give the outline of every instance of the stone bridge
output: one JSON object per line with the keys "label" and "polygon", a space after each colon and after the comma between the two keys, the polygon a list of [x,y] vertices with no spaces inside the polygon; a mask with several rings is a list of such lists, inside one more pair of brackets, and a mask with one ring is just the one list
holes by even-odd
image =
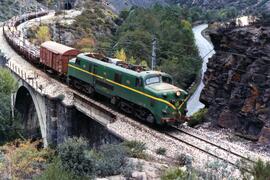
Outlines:
{"label": "stone bridge", "polygon": [[[34,69],[34,73],[22,65],[26,63],[29,65],[27,62],[19,63],[23,58],[17,55],[16,55],[11,48],[2,44],[0,47],[1,51],[0,56],[0,64],[9,69],[18,83],[18,89],[11,95],[12,115],[19,114],[21,120],[24,128],[25,134],[28,138],[42,138],[45,146],[52,145],[54,146],[64,141],[65,138],[72,136],[82,136],[88,139],[92,146],[98,146],[102,144],[123,141],[117,134],[106,127],[108,124],[114,122],[116,117],[107,110],[105,106],[97,104],[93,101],[84,99],[88,97],[81,96],[72,91],[67,88],[69,92],[65,92],[61,94],[53,92],[48,92],[44,86],[49,85],[41,81],[41,75],[35,67],[30,67]],[[61,91],[61,85],[57,87]],[[3,40],[0,35],[0,42]],[[60,84],[59,82],[56,86]]]}
{"label": "stone bridge", "polygon": [[122,141],[114,133],[107,130],[106,128],[106,124],[113,121],[115,117],[107,113],[103,110],[88,103],[81,102],[73,97],[73,104],[71,105],[63,102],[63,96],[59,95],[55,97],[51,97],[50,95],[44,93],[41,87],[35,79],[37,79],[37,75],[31,76],[27,75],[24,71],[17,66],[6,63],[7,66],[18,81],[18,90],[11,95],[12,103],[12,114],[14,117],[15,111],[19,114],[23,124],[26,136],[32,138],[42,138],[45,146],[52,145],[56,145],[64,141],[64,139],[70,136],[82,136],[88,138],[91,145],[96,146],[107,143]]}

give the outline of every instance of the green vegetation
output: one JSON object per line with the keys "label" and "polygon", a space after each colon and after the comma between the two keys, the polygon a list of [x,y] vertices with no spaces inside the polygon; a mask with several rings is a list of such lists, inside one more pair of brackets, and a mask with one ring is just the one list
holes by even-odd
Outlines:
{"label": "green vegetation", "polygon": [[49,149],[39,149],[38,146],[39,148],[41,142],[39,141],[34,142],[26,141],[19,141],[17,140],[12,143],[4,144],[6,145],[2,146],[0,150],[0,154],[4,152],[4,158],[6,162],[1,164],[0,169],[0,174],[6,174],[3,172],[9,172],[12,179],[30,179],[35,176],[39,175],[40,171],[44,170],[46,164],[54,154],[54,151],[53,151]]}
{"label": "green vegetation", "polygon": [[59,158],[57,158],[53,160],[52,163],[50,163],[46,169],[42,174],[42,175],[35,178],[35,180],[79,180],[80,178],[76,176],[70,172],[69,172],[65,170],[61,167],[61,160],[60,162]]}
{"label": "green vegetation", "polygon": [[[250,175],[252,175],[254,179],[255,180],[262,180],[269,179],[270,175],[270,162],[265,162],[260,159],[258,159],[253,165],[247,164],[246,161],[241,160],[239,163],[239,166],[242,168],[241,171],[243,179],[246,180],[250,179]],[[248,169],[251,173],[247,173],[246,170]]]}
{"label": "green vegetation", "polygon": [[163,148],[161,147],[157,149],[156,152],[157,154],[162,155],[166,155],[166,148]]}
{"label": "green vegetation", "polygon": [[205,107],[204,109],[200,109],[198,112],[194,113],[190,119],[189,118],[188,125],[191,127],[193,127],[197,125],[202,123],[204,120],[204,118],[206,114],[208,111]]}
{"label": "green vegetation", "polygon": [[145,158],[146,156],[145,152],[144,151],[146,150],[146,146],[145,143],[138,141],[127,141],[123,143],[123,146],[126,147],[127,151],[129,155],[130,156],[136,158]]}
{"label": "green vegetation", "polygon": [[[127,163],[127,159],[128,155],[132,155],[136,154],[137,156],[142,155],[142,148],[140,144],[138,148],[138,142],[127,143],[116,145],[104,145],[97,149],[90,149],[86,140],[82,138],[69,138],[62,144],[58,148],[58,157],[60,162],[57,160],[51,164],[52,167],[56,167],[57,171],[60,171],[63,175],[68,177],[72,176],[82,178],[92,178],[96,176],[102,177],[120,174],[127,174],[129,166]],[[49,168],[43,176],[45,177],[50,176],[56,176],[55,172]],[[128,148],[127,144],[132,144],[132,147],[135,147],[135,152]],[[73,174],[67,174],[65,171],[71,172]],[[129,153],[132,152],[133,154]]]}
{"label": "green vegetation", "polygon": [[117,15],[112,12],[107,8],[99,1],[95,1],[89,0],[91,1],[85,1],[84,6],[84,10],[81,15],[77,16],[72,26],[68,27],[68,29],[73,29],[76,33],[80,35],[80,39],[84,38],[91,42],[89,44],[79,41],[73,45],[77,48],[83,47],[81,46],[86,44],[87,49],[82,48],[82,50],[87,51],[94,51],[103,53],[106,49],[108,52],[112,44],[113,34],[116,30],[117,24],[116,25]]}
{"label": "green vegetation", "polygon": [[253,175],[255,180],[264,180],[269,178],[270,176],[270,162],[263,162],[263,161],[259,159],[256,163],[252,168],[252,175]]}
{"label": "green vegetation", "polygon": [[152,45],[153,38],[156,38],[157,42],[157,68],[169,73],[173,76],[177,85],[183,88],[187,88],[195,79],[199,72],[201,65],[201,61],[198,55],[193,36],[191,23],[192,21],[184,8],[176,7],[163,7],[157,5],[149,9],[139,8],[134,8],[127,12],[122,12],[119,16],[123,18],[123,23],[118,28],[115,36],[114,51],[125,49],[127,59],[134,58],[137,65],[143,61],[147,62],[148,66],[151,65]]}
{"label": "green vegetation", "polygon": [[95,171],[95,165],[96,161],[94,156],[92,152],[88,152],[89,147],[88,146],[88,142],[81,138],[75,138],[71,139],[72,138],[65,140],[65,143],[61,144],[58,148],[58,155],[61,161],[62,166],[64,170],[71,171],[77,175],[84,176],[93,175]]}
{"label": "green vegetation", "polygon": [[69,28],[73,29],[80,34],[82,40],[78,41],[74,46],[84,51],[93,51],[102,53],[110,57],[116,57],[134,64],[140,64],[148,67],[151,65],[152,49],[152,42],[155,37],[157,40],[157,70],[161,70],[169,73],[174,77],[176,85],[185,89],[191,85],[199,73],[201,65],[201,60],[198,54],[194,41],[191,23],[199,19],[195,13],[195,9],[191,11],[185,8],[177,7],[164,7],[157,5],[149,9],[141,8],[133,8],[128,11],[123,11],[118,17],[103,6],[100,2],[92,1],[88,1],[82,14],[76,18],[74,24]]}
{"label": "green vegetation", "polygon": [[127,59],[126,54],[123,48],[121,50],[117,51],[116,50],[115,56],[116,58],[122,60],[122,61],[126,61]]}
{"label": "green vegetation", "polygon": [[192,165],[192,157],[189,156],[185,154],[179,154],[181,155],[177,155],[175,159],[176,159],[178,167],[179,166],[186,166],[191,167]]}
{"label": "green vegetation", "polygon": [[2,68],[0,68],[0,97],[1,101],[0,106],[0,144],[2,144],[17,137],[17,133],[16,130],[18,126],[18,122],[13,120],[11,117],[11,99],[10,97],[12,92],[17,88],[17,84],[16,80],[12,77],[11,73],[6,69]]}
{"label": "green vegetation", "polygon": [[49,41],[51,39],[50,34],[50,30],[48,26],[40,26],[39,28],[38,26],[37,37],[37,38],[40,44],[46,41]]}
{"label": "green vegetation", "polygon": [[161,178],[161,180],[182,180],[187,179],[188,175],[188,173],[184,171],[179,168],[171,168],[167,170]]}

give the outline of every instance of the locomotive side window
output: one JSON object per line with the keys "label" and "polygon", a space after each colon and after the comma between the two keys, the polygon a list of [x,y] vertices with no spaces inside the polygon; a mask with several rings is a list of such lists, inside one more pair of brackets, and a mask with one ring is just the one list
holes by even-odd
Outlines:
{"label": "locomotive side window", "polygon": [[170,84],[174,84],[173,83],[171,78],[166,76],[162,76],[162,82]]}
{"label": "locomotive side window", "polygon": [[77,58],[76,60],[76,64],[79,65],[80,65],[80,59]]}
{"label": "locomotive side window", "polygon": [[135,86],[137,87],[141,87],[142,86],[142,82],[140,78],[136,78]]}
{"label": "locomotive side window", "polygon": [[122,82],[122,78],[121,74],[117,73],[116,72],[114,78],[115,82],[120,83]]}

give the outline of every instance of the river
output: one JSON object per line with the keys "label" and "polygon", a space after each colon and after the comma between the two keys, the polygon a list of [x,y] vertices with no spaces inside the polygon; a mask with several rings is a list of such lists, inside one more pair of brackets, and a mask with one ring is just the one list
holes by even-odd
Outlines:
{"label": "river", "polygon": [[208,59],[214,55],[216,53],[213,51],[213,46],[208,40],[203,37],[202,33],[208,26],[207,24],[204,24],[196,26],[192,29],[194,34],[195,40],[195,42],[198,48],[200,56],[203,58],[203,63],[201,72],[202,74],[200,83],[196,90],[189,100],[188,99],[187,106],[188,113],[187,115],[189,116],[201,109],[204,108],[205,105],[200,102],[199,100],[201,92],[204,87],[203,78],[205,71],[206,73],[207,67]]}

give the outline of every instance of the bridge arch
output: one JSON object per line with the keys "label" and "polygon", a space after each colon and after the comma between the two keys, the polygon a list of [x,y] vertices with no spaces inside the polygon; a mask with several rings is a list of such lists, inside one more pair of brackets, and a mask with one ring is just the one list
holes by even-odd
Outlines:
{"label": "bridge arch", "polygon": [[64,8],[65,10],[69,10],[73,8],[74,2],[73,2],[70,0],[65,0],[64,3]]}
{"label": "bridge arch", "polygon": [[69,10],[72,9],[72,4],[70,2],[66,2],[64,6],[66,6],[64,8],[65,10]]}
{"label": "bridge arch", "polygon": [[32,90],[32,89],[26,86],[22,85],[23,86],[20,86],[17,92],[16,91],[14,106],[17,111],[21,116],[22,123],[25,130],[25,134],[27,137],[34,138],[42,138],[45,146],[47,146],[46,133],[46,117],[44,109],[42,112],[42,101],[38,100],[38,99]]}

